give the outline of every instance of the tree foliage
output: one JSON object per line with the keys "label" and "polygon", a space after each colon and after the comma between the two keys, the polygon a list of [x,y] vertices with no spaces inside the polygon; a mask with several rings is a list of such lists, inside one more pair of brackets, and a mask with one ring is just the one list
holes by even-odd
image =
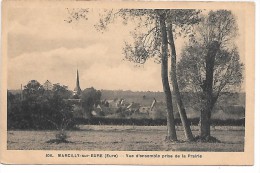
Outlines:
{"label": "tree foliage", "polygon": [[94,105],[96,105],[100,103],[101,96],[101,92],[100,91],[95,89],[92,87],[90,88],[85,89],[82,91],[81,98],[82,102],[82,106],[85,112],[88,116],[91,116],[91,112],[93,111]]}
{"label": "tree foliage", "polygon": [[192,32],[194,24],[198,23],[199,19],[199,15],[200,11],[198,10],[191,10],[175,9],[167,10],[151,9],[147,10],[145,9],[137,10],[122,10],[123,16],[129,16],[134,19],[131,20],[139,21],[132,35],[134,39],[134,43],[125,42],[125,46],[123,49],[126,60],[131,61],[137,63],[144,64],[147,60],[152,58],[156,63],[161,63],[161,53],[162,53],[160,48],[162,43],[161,36],[161,32],[160,28],[159,17],[161,14],[165,14],[166,24],[171,24],[174,28],[173,30],[175,38],[182,35],[192,38],[193,36]]}
{"label": "tree foliage", "polygon": [[24,88],[23,93],[23,99],[20,97],[15,95],[15,100],[12,94],[8,93],[8,103],[10,108],[8,110],[8,128],[29,129],[55,129],[59,130],[68,128],[73,127],[72,116],[72,105],[65,100],[72,94],[66,87],[59,84],[55,84],[52,90],[45,90],[39,82],[35,80],[31,80]]}
{"label": "tree foliage", "polygon": [[196,28],[196,33],[193,41],[184,48],[182,52],[182,58],[178,66],[178,71],[179,81],[181,81],[180,85],[184,91],[193,92],[197,99],[195,102],[201,111],[200,120],[200,139],[204,141],[216,141],[216,139],[210,136],[210,129],[212,110],[220,95],[234,90],[241,85],[243,78],[243,65],[240,61],[239,53],[236,47],[234,40],[237,34],[237,30],[238,30],[235,17],[229,10],[218,10],[216,11],[211,11],[202,17],[202,22]]}
{"label": "tree foliage", "polygon": [[207,15],[203,15],[201,18],[200,26],[199,24],[196,28],[196,38],[195,42],[201,45],[206,46],[213,42],[213,41],[217,41],[220,45],[221,48],[228,49],[228,48],[233,46],[232,44],[238,33],[238,28],[235,16],[234,16],[230,10],[218,10],[216,11],[210,11]]}
{"label": "tree foliage", "polygon": [[193,105],[201,107],[201,102],[203,95],[203,87],[205,86],[206,74],[206,63],[205,59],[208,49],[210,43],[217,41],[220,46],[215,57],[211,57],[216,61],[214,61],[213,86],[212,85],[213,93],[213,106],[217,100],[220,96],[229,92],[239,91],[240,86],[243,81],[243,71],[244,65],[240,61],[240,56],[237,48],[234,44],[234,39],[237,34],[237,27],[235,18],[231,12],[226,10],[220,10],[218,11],[210,11],[207,16],[203,16],[200,25],[196,26],[196,34],[194,38],[194,42],[191,42],[182,49],[181,56],[181,60],[179,61],[177,70],[179,82],[180,87],[183,92],[189,92],[194,94],[195,98],[194,103],[200,103]]}
{"label": "tree foliage", "polygon": [[[201,108],[203,93],[203,88],[206,75],[205,62],[205,48],[198,45],[194,45],[192,46],[186,46],[183,50],[181,56],[182,57],[178,64],[177,72],[179,81],[179,85],[183,93],[184,92],[189,92],[191,95],[191,103],[190,105],[196,108]],[[216,56],[215,66],[214,67],[213,95],[214,105],[217,100],[220,96],[227,94],[229,92],[235,92],[239,90],[243,81],[243,65],[240,61],[238,50],[236,48],[230,51],[224,50],[220,50]]]}

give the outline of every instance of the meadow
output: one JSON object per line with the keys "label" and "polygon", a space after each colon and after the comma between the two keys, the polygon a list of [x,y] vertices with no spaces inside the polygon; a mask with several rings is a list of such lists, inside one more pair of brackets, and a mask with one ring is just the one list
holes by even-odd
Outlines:
{"label": "meadow", "polygon": [[[101,150],[108,151],[189,151],[234,152],[244,152],[244,127],[240,126],[215,126],[212,130],[212,136],[217,138],[222,142],[218,143],[185,142],[182,127],[178,126],[177,129],[177,134],[180,142],[174,143],[165,142],[166,128],[165,126],[132,126],[88,125],[80,125],[79,130],[69,131],[67,133],[69,143],[62,143],[58,144],[54,143],[48,143],[46,142],[54,138],[58,131],[28,131],[14,130],[8,131],[7,140],[8,144],[6,149],[11,150],[78,150],[101,151]],[[192,126],[193,135],[198,135],[199,131],[197,126]]]}

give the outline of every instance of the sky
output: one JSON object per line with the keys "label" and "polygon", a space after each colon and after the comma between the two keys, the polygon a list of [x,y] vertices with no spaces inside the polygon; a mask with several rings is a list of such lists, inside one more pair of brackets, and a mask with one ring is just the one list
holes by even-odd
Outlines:
{"label": "sky", "polygon": [[[88,21],[82,20],[70,23],[63,21],[67,19],[68,13],[65,8],[43,8],[45,7],[31,8],[10,8],[8,12],[8,22],[7,26],[8,32],[8,48],[7,52],[8,58],[8,89],[19,89],[21,84],[25,85],[32,79],[39,81],[42,85],[47,80],[53,83],[59,83],[67,86],[71,89],[74,89],[76,82],[76,70],[79,70],[81,89],[92,87],[97,89],[145,91],[162,91],[162,87],[160,73],[160,65],[155,63],[151,60],[144,65],[138,66],[134,63],[123,60],[124,56],[122,53],[124,42],[131,39],[130,32],[134,30],[132,25],[124,25],[119,21],[109,26],[108,30],[102,33],[96,30],[94,26],[98,21],[98,11],[89,13]],[[178,56],[184,43],[182,39],[177,39],[175,44]]]}

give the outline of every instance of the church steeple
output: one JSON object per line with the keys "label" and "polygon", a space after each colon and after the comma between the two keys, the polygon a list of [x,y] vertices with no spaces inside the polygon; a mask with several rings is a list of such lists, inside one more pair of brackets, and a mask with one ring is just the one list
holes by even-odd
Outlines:
{"label": "church steeple", "polygon": [[77,73],[76,86],[74,90],[74,93],[78,95],[79,96],[80,95],[82,91],[80,87],[79,76],[78,70],[77,68]]}

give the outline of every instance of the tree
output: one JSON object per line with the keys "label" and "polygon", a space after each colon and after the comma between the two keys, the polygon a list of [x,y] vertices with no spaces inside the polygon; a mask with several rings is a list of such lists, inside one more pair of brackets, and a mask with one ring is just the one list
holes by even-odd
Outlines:
{"label": "tree", "polygon": [[36,80],[30,80],[24,87],[23,91],[22,91],[24,99],[22,100],[21,105],[21,112],[23,116],[23,119],[28,122],[28,127],[31,128],[37,129],[41,129],[44,123],[42,123],[42,119],[40,118],[41,114],[41,109],[40,109],[42,101],[42,96],[44,95],[44,91],[45,91],[42,85]]}
{"label": "tree", "polygon": [[58,84],[54,84],[50,93],[47,89],[44,94],[41,98],[41,104],[42,102],[41,111],[42,115],[41,118],[53,124],[58,131],[64,132],[69,127],[73,127],[73,115],[72,113],[73,111],[72,104],[66,100],[71,97],[72,93],[73,92],[69,91],[67,86],[62,85]]}
{"label": "tree", "polygon": [[194,38],[194,42],[184,48],[182,52],[181,59],[178,65],[178,76],[182,90],[195,93],[198,101],[201,113],[200,120],[200,138],[204,141],[208,141],[212,139],[210,135],[210,122],[212,109],[220,96],[225,93],[224,91],[234,91],[236,87],[239,87],[243,79],[243,65],[239,60],[239,53],[234,43],[234,39],[237,33],[237,27],[235,18],[231,12],[226,10],[219,10],[217,11],[210,11],[207,16],[203,17],[201,22],[196,29],[196,34]]}
{"label": "tree", "polygon": [[[135,23],[136,27],[132,35],[134,39],[133,43],[131,42],[125,42],[125,46],[123,49],[125,55],[125,59],[132,62],[140,64],[144,64],[149,58],[153,58],[156,63],[161,63],[161,72],[163,89],[165,94],[166,105],[167,109],[167,123],[168,133],[167,139],[171,141],[176,141],[177,139],[174,120],[173,109],[172,96],[169,84],[168,75],[168,37],[169,33],[167,34],[168,29],[166,24],[173,24],[177,28],[181,28],[183,33],[187,34],[191,30],[190,25],[198,22],[198,11],[194,10],[186,10],[144,9],[123,9],[115,10],[106,10],[106,13],[100,17],[99,24],[96,26],[98,30],[106,30],[108,25],[114,22],[117,17],[121,18],[126,25],[129,21]],[[183,117],[182,119],[187,139],[189,140],[193,139],[190,128],[187,122],[187,119],[183,105],[178,107],[180,107],[179,111],[183,111],[179,114]],[[67,21],[70,23],[74,20],[78,20],[82,17],[77,17],[82,15],[82,11],[74,11],[72,15],[70,12],[70,16]],[[177,80],[175,80],[173,84],[174,87]],[[170,45],[174,48],[174,43]],[[182,97],[176,97],[180,100]],[[173,66],[171,70],[175,70]],[[178,105],[182,102],[178,101]],[[177,89],[175,86],[175,92]],[[72,16],[77,16],[76,18]],[[173,35],[172,38],[173,41]]]}
{"label": "tree", "polygon": [[95,89],[92,87],[90,88],[84,89],[81,95],[82,105],[85,112],[88,116],[89,116],[93,115],[91,113],[93,110],[94,105],[96,105],[100,103],[101,96],[101,92],[100,91]]}
{"label": "tree", "polygon": [[23,94],[23,97],[24,95],[25,99],[29,99],[32,100],[37,98],[38,97],[42,94],[43,94],[44,90],[43,86],[37,81],[36,80],[32,80],[28,82],[26,86],[25,84],[23,91],[22,90]]}
{"label": "tree", "polygon": [[171,79],[173,88],[173,92],[175,96],[177,104],[177,106],[181,120],[182,123],[184,128],[185,135],[187,140],[192,141],[194,140],[194,138],[189,124],[186,112],[181,96],[179,89],[177,78],[176,58],[176,52],[172,29],[172,25],[171,22],[168,26],[168,41],[170,46],[171,54]]}
{"label": "tree", "polygon": [[54,94],[54,96],[59,97],[62,99],[68,99],[72,97],[72,91],[69,91],[67,86],[62,85],[58,84],[54,84],[52,88],[52,90]]}
{"label": "tree", "polygon": [[14,94],[9,91],[7,93],[7,127],[8,129],[12,129],[16,128],[23,129],[28,128],[29,124],[26,120],[21,112],[21,99],[20,94]]}
{"label": "tree", "polygon": [[159,20],[162,44],[161,45],[161,54],[162,52],[161,59],[161,76],[162,80],[163,88],[165,95],[168,116],[167,117],[167,121],[168,133],[167,140],[171,140],[176,141],[177,139],[177,137],[175,127],[175,123],[174,118],[172,101],[171,92],[168,79],[168,42],[167,38],[166,19],[166,15],[163,11],[160,15],[159,13]]}
{"label": "tree", "polygon": [[72,95],[72,92],[68,90],[68,87],[63,85],[58,84],[54,84],[51,91],[46,89],[44,93],[41,98],[40,96],[41,101],[40,112],[40,119],[54,126],[58,131],[55,135],[56,139],[52,139],[46,142],[51,143],[67,143],[68,141],[66,140],[68,137],[66,133],[66,129],[74,127],[73,116],[73,108],[71,103],[66,100]]}
{"label": "tree", "polygon": [[17,95],[13,95],[8,92],[8,128],[29,129],[56,129],[61,131],[65,131],[66,129],[74,126],[73,122],[72,111],[72,105],[66,100],[71,93],[66,87],[59,84],[54,84],[51,90],[45,90],[39,82],[35,80],[30,80],[26,86],[24,86],[23,95],[24,95],[23,100]]}

